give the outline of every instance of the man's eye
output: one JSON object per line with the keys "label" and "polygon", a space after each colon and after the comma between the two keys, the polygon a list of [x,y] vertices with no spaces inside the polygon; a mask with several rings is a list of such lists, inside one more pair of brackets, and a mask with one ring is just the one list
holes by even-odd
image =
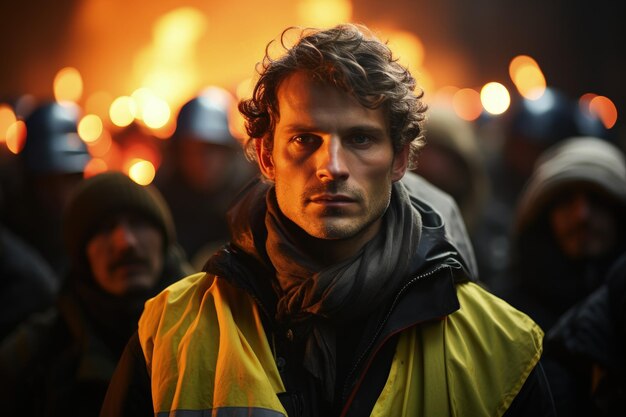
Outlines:
{"label": "man's eye", "polygon": [[116,226],[118,222],[116,218],[108,218],[97,226],[94,232],[96,232],[93,234],[107,234],[111,232]]}
{"label": "man's eye", "polygon": [[317,139],[316,136],[308,134],[304,134],[300,135],[294,136],[292,140],[297,143],[303,145],[307,145],[316,143]]}
{"label": "man's eye", "polygon": [[373,142],[373,138],[367,135],[355,135],[350,138],[351,142],[355,145],[363,146],[364,145],[368,145],[372,143]]}

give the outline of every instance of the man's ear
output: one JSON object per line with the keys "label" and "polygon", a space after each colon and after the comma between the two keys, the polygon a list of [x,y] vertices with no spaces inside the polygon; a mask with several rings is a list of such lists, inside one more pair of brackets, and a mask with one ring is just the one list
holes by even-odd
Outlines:
{"label": "man's ear", "polygon": [[395,182],[401,179],[405,174],[409,164],[410,143],[406,143],[398,152],[395,153],[392,168],[392,181]]}
{"label": "man's ear", "polygon": [[259,165],[260,170],[265,177],[270,180],[274,180],[274,167],[273,158],[270,150],[268,150],[264,144],[266,142],[262,139],[255,139],[255,147],[257,156],[257,160]]}

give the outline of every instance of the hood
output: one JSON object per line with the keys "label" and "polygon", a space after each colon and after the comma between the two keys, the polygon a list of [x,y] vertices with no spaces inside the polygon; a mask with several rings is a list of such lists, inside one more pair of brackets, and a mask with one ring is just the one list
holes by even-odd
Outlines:
{"label": "hood", "polygon": [[[471,123],[462,119],[451,110],[440,108],[430,108],[426,123],[425,133],[426,137],[426,146],[420,154],[415,172],[419,174],[424,173],[425,177],[429,178],[428,172],[431,170],[423,167],[428,165],[428,148],[432,147],[454,156],[459,166],[466,175],[464,179],[458,182],[461,187],[450,193],[458,193],[452,196],[456,201],[468,228],[472,230],[478,223],[490,193],[490,185],[486,167],[484,157],[477,140],[476,133]],[[429,175],[438,175],[436,170]],[[437,180],[433,178],[433,183],[437,185]],[[446,186],[442,185],[442,189],[446,190]]]}
{"label": "hood", "polygon": [[626,208],[626,163],[623,155],[619,148],[604,140],[592,137],[575,137],[567,140],[547,150],[538,160],[533,174],[526,184],[519,201],[514,227],[514,232],[518,234],[524,231],[533,223],[564,187],[577,184],[593,188],[622,205]]}
{"label": "hood", "polygon": [[[452,197],[434,186],[418,175],[408,172],[401,181],[407,187],[413,206],[417,208],[422,216],[423,230],[422,236],[417,252],[429,253],[434,257],[438,250],[445,251],[453,255],[461,264],[469,280],[474,281],[478,280],[478,270],[474,252],[461,212]],[[427,231],[431,231],[431,241],[424,239]]]}

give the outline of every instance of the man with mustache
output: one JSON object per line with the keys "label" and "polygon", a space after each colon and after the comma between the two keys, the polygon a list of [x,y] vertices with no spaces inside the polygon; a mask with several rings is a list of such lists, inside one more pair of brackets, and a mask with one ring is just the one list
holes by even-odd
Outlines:
{"label": "man with mustache", "polygon": [[567,140],[545,151],[538,161],[532,176],[527,183],[520,200],[516,217],[513,236],[514,260],[510,294],[502,295],[514,305],[530,315],[546,330],[550,329],[561,314],[591,293],[602,284],[610,266],[626,248],[626,164],[621,150],[605,140],[592,137],[575,137]]}
{"label": "man with mustache", "polygon": [[[450,198],[417,176],[404,174],[421,146],[425,106],[410,73],[395,60],[387,46],[362,26],[347,24],[324,30],[303,30],[297,42],[278,57],[265,56],[253,96],[238,105],[247,122],[249,154],[256,159],[264,179],[249,184],[229,211],[232,241],[209,260],[203,272],[184,279],[148,302],[135,337],[129,342],[108,392],[101,416],[368,416],[480,416],[551,415],[551,401],[539,363],[542,333],[530,319],[477,286],[473,254],[457,209]],[[281,40],[285,46],[293,31],[287,30]]]}
{"label": "man with mustache", "polygon": [[127,341],[135,330],[145,301],[179,278],[191,272],[177,245],[169,209],[156,189],[139,185],[120,172],[108,172],[82,181],[64,211],[63,229],[67,252],[71,260],[71,269],[54,309],[29,319],[4,341],[0,348],[0,395],[4,411],[9,415],[38,416],[97,416],[115,366]]}

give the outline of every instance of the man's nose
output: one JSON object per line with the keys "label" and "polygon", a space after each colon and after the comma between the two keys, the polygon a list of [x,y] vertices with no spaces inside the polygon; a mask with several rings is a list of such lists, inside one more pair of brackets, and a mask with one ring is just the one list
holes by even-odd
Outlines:
{"label": "man's nose", "polygon": [[124,248],[134,246],[137,244],[137,238],[133,227],[129,222],[124,220],[119,220],[121,221],[117,222],[111,231],[111,240],[117,248]]}
{"label": "man's nose", "polygon": [[571,212],[576,218],[580,219],[584,219],[590,216],[591,210],[591,205],[589,196],[585,193],[580,192],[575,194],[570,202],[570,208]]}
{"label": "man's nose", "polygon": [[345,180],[349,175],[348,165],[346,159],[347,153],[339,137],[333,136],[324,141],[322,145],[318,149],[317,176],[320,181],[324,182],[328,182],[340,180]]}

